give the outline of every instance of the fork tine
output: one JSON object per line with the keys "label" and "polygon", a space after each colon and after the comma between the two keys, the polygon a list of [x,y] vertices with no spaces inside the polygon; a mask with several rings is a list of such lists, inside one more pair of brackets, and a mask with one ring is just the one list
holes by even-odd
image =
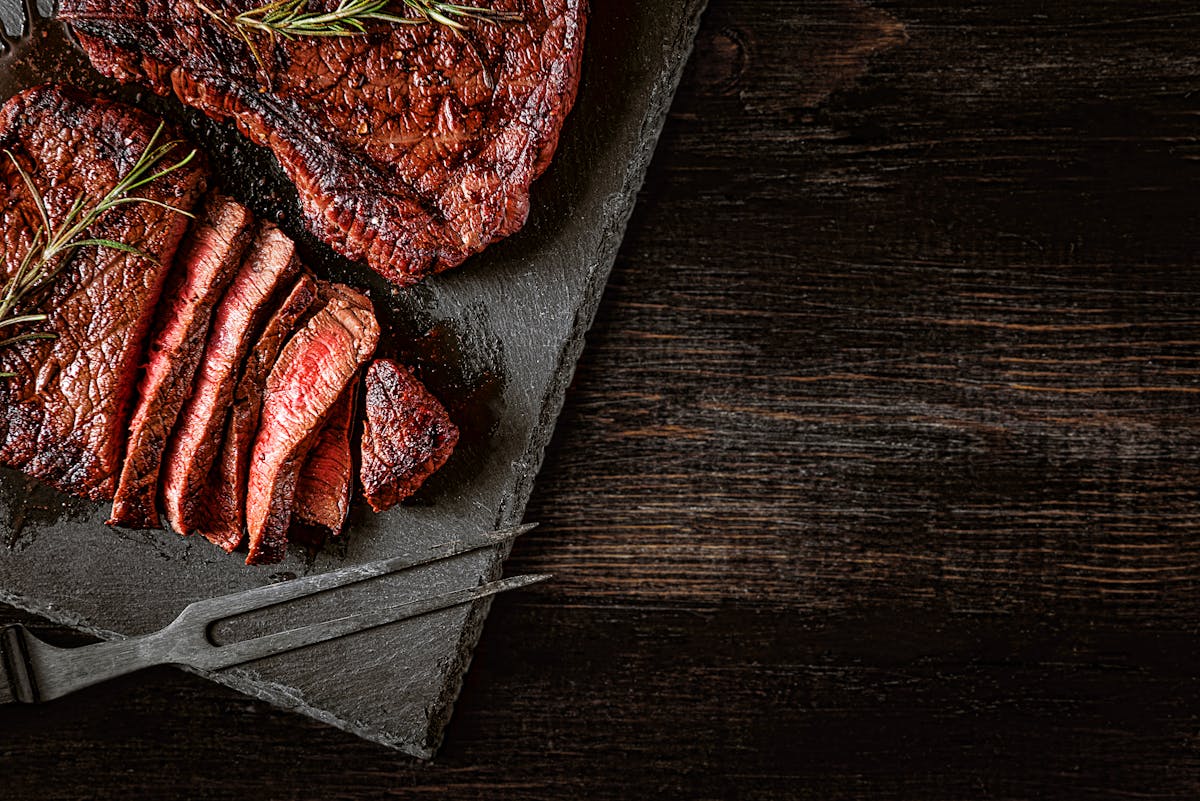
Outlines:
{"label": "fork tine", "polygon": [[192,666],[214,670],[235,665],[333,639],[364,630],[464,604],[502,592],[523,587],[549,579],[550,575],[534,574],[513,577],[406,603],[288,630],[209,649],[197,655]]}
{"label": "fork tine", "polygon": [[194,602],[184,609],[172,625],[188,623],[209,623],[241,613],[274,605],[290,600],[417,566],[438,561],[507,542],[533,529],[538,524],[532,523],[488,533],[474,535],[460,542],[437,546],[434,552],[416,557],[408,556],[395,557],[235,593]]}

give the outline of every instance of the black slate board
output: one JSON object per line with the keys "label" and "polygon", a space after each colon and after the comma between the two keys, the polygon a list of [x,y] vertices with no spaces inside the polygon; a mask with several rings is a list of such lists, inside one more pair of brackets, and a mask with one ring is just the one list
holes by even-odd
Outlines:
{"label": "black slate board", "polygon": [[[378,516],[356,507],[347,537],[318,555],[293,552],[282,565],[251,569],[195,538],[107,529],[107,507],[70,499],[5,470],[0,481],[0,600],[104,637],[130,636],[159,628],[192,600],[404,552],[419,552],[468,531],[493,529],[520,520],[559,409],[697,28],[703,0],[652,3],[596,2],[589,24],[582,89],[550,171],[535,185],[532,214],[525,230],[451,273],[399,294],[315,244],[296,227],[294,197],[271,160],[226,130],[174,105],[105,83],[69,48],[57,23],[41,23],[0,62],[0,98],[42,81],[61,80],[123,97],[182,122],[205,144],[227,189],[296,236],[320,272],[369,288],[389,334],[384,349],[415,363],[423,378],[446,400],[465,434],[459,452],[413,503]],[[484,605],[447,611],[211,675],[215,681],[417,756],[430,757],[436,749],[488,608]],[[340,612],[401,600],[430,586],[467,586],[502,573],[501,554],[479,554],[258,616],[223,628],[244,630],[317,615],[334,607]]]}

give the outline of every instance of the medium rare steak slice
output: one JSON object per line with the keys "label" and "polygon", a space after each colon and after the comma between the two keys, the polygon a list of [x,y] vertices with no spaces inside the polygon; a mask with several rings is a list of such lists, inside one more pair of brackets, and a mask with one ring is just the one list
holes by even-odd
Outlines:
{"label": "medium rare steak slice", "polygon": [[[441,24],[402,25],[371,22],[366,36],[269,38],[251,32],[266,68],[260,67],[238,35],[208,15],[197,3],[168,0],[61,0],[59,16],[70,23],[97,70],[122,80],[140,80],[220,120],[232,120],[252,141],[271,148],[299,192],[310,230],[343,254],[366,261],[383,276],[403,285],[452,266],[522,227],[528,213],[530,183],[546,169],[578,87],[587,0],[488,0],[489,9],[521,12],[523,20],[495,25],[468,21],[465,36]],[[205,6],[227,19],[263,3],[247,0],[206,0]],[[336,9],[339,0],[312,0],[309,10]],[[402,15],[406,7],[398,0],[388,9]]]}
{"label": "medium rare steak slice", "polygon": [[189,534],[205,525],[211,500],[208,492],[210,471],[220,450],[237,379],[246,354],[265,318],[272,310],[271,299],[298,271],[294,243],[273,225],[262,222],[244,261],[217,309],[191,398],[184,409],[168,450],[163,483],[163,501],[168,521],[173,529],[182,534]]}
{"label": "medium rare steak slice", "polygon": [[[49,315],[36,329],[58,336],[0,348],[0,370],[17,374],[0,382],[0,461],[67,492],[95,499],[113,497],[133,394],[150,324],[174,253],[189,224],[187,217],[156,205],[140,203],[119,206],[103,214],[86,235],[136,245],[146,256],[103,247],[74,249],[63,271],[29,310]],[[92,98],[67,88],[44,86],[22,92],[0,107],[0,148],[8,150],[30,176],[47,205],[52,227],[60,225],[73,201],[83,193],[93,198],[104,195],[130,170],[151,139],[159,121],[125,105]],[[38,218],[33,199],[10,159],[0,152],[0,278],[7,281],[30,248]],[[205,171],[198,160],[140,190],[141,197],[189,210],[204,191]],[[163,165],[180,161],[191,148],[177,147]]]}
{"label": "medium rare steak slice", "polygon": [[379,340],[379,329],[371,302],[364,296],[345,285],[322,284],[321,293],[324,304],[285,346],[267,380],[260,423],[251,458],[247,487],[246,524],[249,546],[248,564],[270,563],[283,559],[299,473],[329,414],[361,366],[371,357]]}
{"label": "medium rare steak slice", "polygon": [[179,252],[156,330],[151,339],[146,370],[139,387],[139,396],[130,427],[127,449],[108,524],[150,529],[159,525],[157,505],[160,468],[167,440],[190,393],[198,364],[203,353],[213,309],[236,273],[253,232],[253,215],[242,205],[218,194],[211,195]]}
{"label": "medium rare steak slice", "polygon": [[262,399],[267,377],[287,339],[291,336],[299,320],[313,305],[317,298],[317,283],[310,275],[302,274],[294,286],[274,312],[251,349],[234,393],[234,400],[218,465],[212,477],[212,503],[209,520],[200,530],[207,538],[227,551],[232,551],[241,541],[244,528],[245,490],[250,452],[259,423]]}
{"label": "medium rare steak slice", "polygon": [[353,467],[350,439],[356,406],[358,379],[357,373],[331,411],[300,473],[295,496],[294,521],[315,528],[323,534],[335,536],[340,534],[348,513],[353,479]]}
{"label": "medium rare steak slice", "polygon": [[423,482],[446,462],[458,441],[459,433],[441,404],[407,368],[389,359],[380,359],[371,364],[366,375],[366,415],[361,444],[360,477],[365,497],[376,512],[383,511],[415,492]]}

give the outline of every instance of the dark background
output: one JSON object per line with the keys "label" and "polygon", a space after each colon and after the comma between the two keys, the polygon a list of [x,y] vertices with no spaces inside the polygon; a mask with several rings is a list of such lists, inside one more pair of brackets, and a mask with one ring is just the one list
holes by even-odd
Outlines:
{"label": "dark background", "polygon": [[[880,2],[867,6],[847,0],[713,0],[527,514],[544,525],[517,545],[509,572],[554,571],[557,581],[497,601],[439,759],[429,766],[171,669],[149,671],[41,708],[6,709],[0,717],[0,799],[732,798],[1194,798],[1200,795],[1200,687],[1198,674],[1200,332],[1197,205],[1200,171],[1200,12],[1193,2]],[[7,609],[0,621],[24,621],[61,642],[71,636]]]}

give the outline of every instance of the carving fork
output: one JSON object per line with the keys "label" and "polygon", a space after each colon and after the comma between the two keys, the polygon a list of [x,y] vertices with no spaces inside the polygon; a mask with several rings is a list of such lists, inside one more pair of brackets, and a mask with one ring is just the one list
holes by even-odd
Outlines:
{"label": "carving fork", "polygon": [[391,606],[222,645],[213,642],[210,633],[215,623],[236,615],[504,543],[534,527],[528,524],[445,545],[422,557],[396,557],[194,602],[166,627],[148,635],[64,649],[43,642],[19,624],[0,628],[0,703],[50,701],[82,688],[154,665],[173,664],[213,671],[355,633],[363,630],[453,607],[548,579],[549,575],[522,575]]}

